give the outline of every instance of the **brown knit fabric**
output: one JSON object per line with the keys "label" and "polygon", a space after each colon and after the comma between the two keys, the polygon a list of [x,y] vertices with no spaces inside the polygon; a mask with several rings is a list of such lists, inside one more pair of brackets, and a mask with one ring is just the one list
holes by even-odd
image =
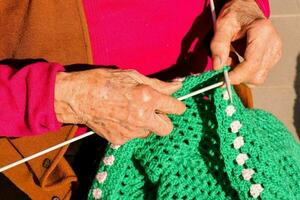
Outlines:
{"label": "brown knit fabric", "polygon": [[58,62],[63,64],[82,63],[92,63],[92,57],[88,33],[86,22],[84,16],[82,4],[80,0],[48,1],[14,0],[10,0],[8,1],[0,1],[0,12],[1,16],[0,21],[0,59],[13,58],[43,58],[52,62]]}
{"label": "brown knit fabric", "polygon": [[[50,62],[57,62],[65,65],[75,63],[85,63],[92,64],[92,59],[87,27],[83,12],[83,8],[80,0],[48,1],[14,0],[8,0],[6,1],[0,1],[0,60],[9,58],[22,59],[43,58]],[[4,175],[32,199],[51,199],[54,197],[61,199],[69,199],[71,195],[71,190],[72,184],[76,183],[77,179],[72,169],[63,157],[67,146],[57,150],[11,169],[4,172]],[[51,146],[62,142],[72,137],[77,129],[77,126],[65,126],[60,131],[51,133],[46,133],[40,136],[12,139],[4,138],[0,139],[0,166],[4,166],[45,149]],[[1,194],[4,199],[6,194]]]}
{"label": "brown knit fabric", "polygon": [[[76,183],[77,179],[73,171],[63,157],[63,156],[68,146],[66,146],[58,150],[54,151],[30,161],[25,164],[19,165],[4,172],[4,175],[8,177],[15,185],[32,199],[51,199],[56,196],[61,199],[70,199],[72,184]],[[74,136],[75,131],[77,130],[77,126],[65,126],[58,132],[51,132],[44,135],[31,137],[24,137],[16,139],[1,139],[0,145],[1,149],[5,149],[5,151],[0,151],[0,158],[1,166],[6,165],[45,149],[56,144],[61,141],[67,140]],[[1,195],[5,197],[5,193]]]}

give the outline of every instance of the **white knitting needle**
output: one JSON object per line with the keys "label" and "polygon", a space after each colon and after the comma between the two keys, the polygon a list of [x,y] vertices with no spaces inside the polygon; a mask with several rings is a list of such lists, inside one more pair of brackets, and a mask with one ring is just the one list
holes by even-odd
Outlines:
{"label": "white knitting needle", "polygon": [[[60,148],[64,146],[72,143],[79,140],[89,136],[95,134],[92,130],[88,132],[61,143],[51,147],[27,157],[15,162],[8,165],[0,168],[0,173],[16,166],[22,164],[40,156],[47,153]],[[216,83],[207,87],[200,89],[189,94],[178,98],[178,100],[180,100],[181,101],[199,94],[210,90],[221,86],[225,83],[222,81],[217,83]]]}
{"label": "white knitting needle", "polygon": [[206,87],[190,93],[181,97],[177,98],[177,99],[181,101],[186,99],[190,97],[192,97],[199,94],[210,90],[221,86],[225,84],[224,83],[223,81],[216,83],[212,85]]}
{"label": "white knitting needle", "polygon": [[[229,77],[228,72],[227,70],[224,71],[225,83],[226,87],[229,97],[231,104],[233,101],[232,96],[231,85]],[[210,0],[210,6],[212,18],[213,23],[214,27],[214,31],[215,30],[216,20],[216,14],[214,0]],[[236,53],[237,53],[232,46],[231,44],[231,49]]]}
{"label": "white knitting needle", "polygon": [[231,85],[229,77],[228,72],[227,70],[224,70],[225,85],[226,85],[227,90],[231,105],[233,103],[232,94]]}
{"label": "white knitting needle", "polygon": [[216,14],[215,9],[214,0],[210,0],[210,6],[212,17],[213,23],[215,26],[216,22]]}
{"label": "white knitting needle", "polygon": [[47,153],[60,148],[68,144],[72,143],[81,139],[89,136],[94,134],[93,130],[83,134],[79,136],[73,138],[64,142],[51,147],[44,150],[40,152],[34,154],[30,156],[15,162],[1,168],[0,167],[0,172],[2,172],[9,169],[21,164],[22,164],[40,156]]}

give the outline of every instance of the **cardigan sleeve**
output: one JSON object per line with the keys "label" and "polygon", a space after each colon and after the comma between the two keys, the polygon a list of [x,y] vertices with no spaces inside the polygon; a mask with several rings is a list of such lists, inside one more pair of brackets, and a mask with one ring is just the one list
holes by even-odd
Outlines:
{"label": "cardigan sleeve", "polygon": [[257,3],[260,8],[266,17],[269,18],[270,16],[270,10],[269,1],[267,0],[256,0]]}
{"label": "cardigan sleeve", "polygon": [[64,71],[64,67],[58,64],[43,62],[34,62],[36,63],[26,65],[20,69],[4,64],[0,64],[0,109],[1,107],[0,116],[0,136],[15,137],[38,135],[50,131],[54,131],[59,129],[61,125],[57,120],[54,109],[54,94],[55,80],[57,72]]}

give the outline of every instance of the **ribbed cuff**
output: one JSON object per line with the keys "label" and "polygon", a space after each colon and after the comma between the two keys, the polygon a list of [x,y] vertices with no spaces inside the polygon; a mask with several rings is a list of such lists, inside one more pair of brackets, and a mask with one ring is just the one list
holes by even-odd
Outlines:
{"label": "ribbed cuff", "polygon": [[55,97],[55,82],[57,73],[65,71],[64,67],[62,65],[55,63],[50,63],[52,71],[51,70],[51,74],[49,82],[51,84],[51,88],[49,91],[49,97],[50,101],[49,108],[49,113],[51,117],[49,119],[48,126],[49,130],[54,131],[55,131],[61,128],[62,124],[57,120],[57,116],[56,116],[54,103]]}

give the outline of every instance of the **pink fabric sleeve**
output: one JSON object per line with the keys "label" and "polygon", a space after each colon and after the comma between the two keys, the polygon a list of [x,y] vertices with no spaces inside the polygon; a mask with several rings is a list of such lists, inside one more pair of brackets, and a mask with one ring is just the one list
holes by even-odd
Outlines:
{"label": "pink fabric sleeve", "polygon": [[269,18],[270,16],[270,10],[269,1],[267,0],[256,0],[257,3],[260,8],[266,17]]}
{"label": "pink fabric sleeve", "polygon": [[54,92],[55,80],[57,72],[64,71],[64,67],[58,64],[43,62],[37,62],[32,64],[27,65],[21,69],[17,69],[7,65],[0,65],[0,136],[17,137],[41,134],[50,131],[58,130],[62,125],[57,121],[54,109]]}

